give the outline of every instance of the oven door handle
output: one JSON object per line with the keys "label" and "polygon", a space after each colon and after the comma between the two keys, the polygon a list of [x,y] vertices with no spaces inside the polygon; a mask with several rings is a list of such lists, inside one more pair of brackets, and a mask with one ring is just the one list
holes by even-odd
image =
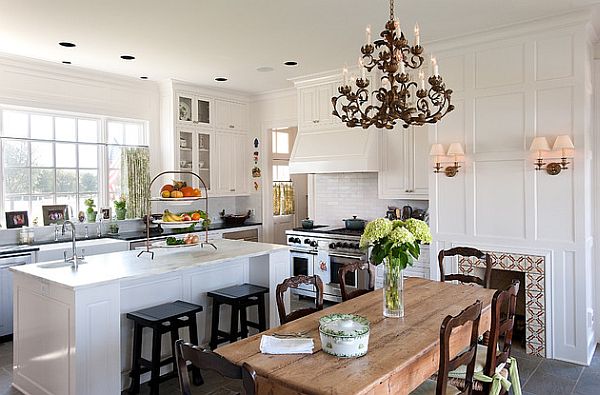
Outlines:
{"label": "oven door handle", "polygon": [[307,254],[316,256],[317,254],[318,253],[314,251],[298,250],[290,249],[291,254],[292,253],[301,254]]}
{"label": "oven door handle", "polygon": [[361,261],[366,261],[365,256],[363,255],[353,255],[349,254],[333,253],[331,252],[327,255],[334,257],[352,259],[357,259]]}

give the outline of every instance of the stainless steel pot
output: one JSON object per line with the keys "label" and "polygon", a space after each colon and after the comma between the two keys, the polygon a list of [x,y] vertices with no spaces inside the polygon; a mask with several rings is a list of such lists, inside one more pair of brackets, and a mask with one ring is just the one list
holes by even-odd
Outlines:
{"label": "stainless steel pot", "polygon": [[353,216],[353,218],[351,219],[346,219],[344,220],[346,229],[357,230],[363,230],[365,227],[367,221],[362,219],[358,219],[357,216]]}

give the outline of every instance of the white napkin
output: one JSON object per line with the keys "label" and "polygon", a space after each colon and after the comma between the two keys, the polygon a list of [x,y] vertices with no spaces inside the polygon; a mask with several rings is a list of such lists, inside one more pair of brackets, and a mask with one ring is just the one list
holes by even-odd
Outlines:
{"label": "white napkin", "polygon": [[312,354],[314,343],[312,338],[278,338],[266,335],[262,335],[260,345],[260,352],[266,354]]}

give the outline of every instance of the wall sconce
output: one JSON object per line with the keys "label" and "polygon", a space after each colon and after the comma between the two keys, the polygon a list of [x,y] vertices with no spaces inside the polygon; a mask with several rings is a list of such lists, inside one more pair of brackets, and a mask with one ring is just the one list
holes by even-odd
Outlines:
{"label": "wall sconce", "polygon": [[442,163],[446,156],[450,156],[453,157],[454,166],[448,166],[443,169],[444,174],[448,177],[454,177],[458,173],[464,152],[462,145],[459,143],[451,143],[446,153],[442,144],[433,144],[430,151],[430,155],[434,157],[435,164],[434,169],[434,173],[442,173]]}
{"label": "wall sconce", "polygon": [[538,156],[535,163],[536,170],[541,170],[545,167],[546,172],[551,175],[558,175],[563,170],[568,169],[567,165],[571,162],[567,160],[573,156],[568,153],[568,150],[575,149],[572,141],[568,135],[562,135],[557,137],[552,147],[552,151],[561,151],[561,163],[554,162],[547,164],[543,162],[543,152],[547,152],[551,150],[546,137],[535,137],[530,147],[530,151],[537,151]]}

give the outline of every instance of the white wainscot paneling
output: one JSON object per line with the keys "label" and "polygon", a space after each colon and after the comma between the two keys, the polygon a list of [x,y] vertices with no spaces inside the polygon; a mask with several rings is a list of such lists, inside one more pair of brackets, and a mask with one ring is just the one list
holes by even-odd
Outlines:
{"label": "white wainscot paneling", "polygon": [[444,144],[447,150],[447,145],[453,142],[458,142],[465,143],[465,133],[466,129],[465,124],[465,101],[461,99],[453,101],[455,109],[444,117],[444,121],[434,125],[437,129],[437,142]]}
{"label": "white wainscot paneling", "polygon": [[465,216],[466,210],[465,181],[465,176],[464,169],[462,169],[455,177],[450,178],[441,173],[437,177],[438,194],[437,198],[438,203],[437,207],[438,221],[438,228],[436,232],[446,234],[466,234],[466,220]]}
{"label": "white wainscot paneling", "polygon": [[485,88],[509,85],[522,83],[524,80],[524,48],[523,44],[484,50],[476,52],[476,88]]}
{"label": "white wainscot paneling", "polygon": [[574,218],[573,177],[573,171],[570,169],[562,172],[559,176],[550,176],[544,171],[536,172],[537,197],[536,228],[536,235],[538,240],[563,241],[569,242],[574,240]]}
{"label": "white wainscot paneling", "polygon": [[475,153],[520,151],[525,149],[524,112],[524,94],[520,92],[514,93],[482,97],[477,98],[475,102]]}
{"label": "white wainscot paneling", "polygon": [[525,163],[519,159],[509,161],[496,161],[478,162],[473,165],[475,180],[475,215],[476,235],[498,238],[519,239],[525,239],[525,195],[524,191]]}
{"label": "white wainscot paneling", "polygon": [[572,34],[563,34],[563,35],[537,40],[535,44],[536,48],[536,81],[555,79],[569,77],[573,75],[573,38]]}
{"label": "white wainscot paneling", "polygon": [[573,92],[572,87],[557,87],[559,88],[542,89],[536,91],[537,100],[536,101],[536,136],[547,136],[551,138],[548,143],[553,144],[553,138],[559,135],[566,134],[570,134],[573,129]]}
{"label": "white wainscot paneling", "polygon": [[446,56],[443,54],[437,57],[438,63],[441,71],[440,73],[443,77],[446,86],[453,90],[455,92],[462,92],[465,88],[465,55],[451,56]]}
{"label": "white wainscot paneling", "polygon": [[564,251],[563,254],[556,254],[559,258],[555,266],[557,269],[553,276],[555,284],[552,291],[555,293],[554,299],[558,302],[554,304],[555,315],[561,319],[555,320],[555,342],[557,349],[556,351],[562,355],[572,357],[576,344],[577,311],[576,304],[576,290],[575,286],[576,282],[575,252],[571,251]]}

